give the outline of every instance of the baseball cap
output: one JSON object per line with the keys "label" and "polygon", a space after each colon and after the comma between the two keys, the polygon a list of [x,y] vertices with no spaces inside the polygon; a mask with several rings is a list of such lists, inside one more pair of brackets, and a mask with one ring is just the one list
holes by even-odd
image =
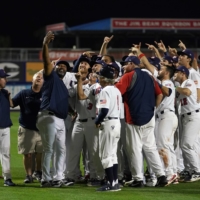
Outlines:
{"label": "baseball cap", "polygon": [[118,71],[119,73],[120,69],[120,68],[116,62],[112,62],[112,63],[107,64],[107,66],[111,67]]}
{"label": "baseball cap", "polygon": [[56,62],[55,66],[61,64],[67,65],[66,66],[68,71],[69,70],[71,69],[69,63],[67,61],[63,60],[60,60]]}
{"label": "baseball cap", "polygon": [[161,67],[160,64],[160,59],[157,57],[152,56],[152,57],[147,58],[150,64],[151,64],[157,68],[158,70],[159,71]]}
{"label": "baseball cap", "polygon": [[166,60],[170,63],[168,64],[173,64],[173,62],[174,62],[172,57],[170,56],[165,56],[164,55],[163,60]]}
{"label": "baseball cap", "polygon": [[91,67],[92,62],[91,64],[91,59],[87,57],[83,56],[80,58],[79,59],[79,63],[83,61],[87,62]]}
{"label": "baseball cap", "polygon": [[176,71],[180,71],[186,74],[188,78],[189,74],[189,70],[184,66],[178,66],[180,67],[176,68]]}
{"label": "baseball cap", "polygon": [[140,63],[140,61],[138,57],[134,56],[128,56],[128,57],[124,59],[126,60],[121,61],[120,64],[123,65],[124,65],[124,63],[128,62],[132,62],[136,65],[139,65]]}
{"label": "baseball cap", "polygon": [[193,60],[194,58],[194,53],[188,49],[186,49],[182,51],[178,51],[177,54],[180,55],[186,55]]}
{"label": "baseball cap", "polygon": [[178,57],[177,56],[173,56],[172,59],[173,59],[173,63],[178,63]]}
{"label": "baseball cap", "polygon": [[97,61],[92,61],[94,66],[94,64],[100,64],[104,67],[108,65],[102,60],[95,60]]}
{"label": "baseball cap", "polygon": [[103,67],[100,71],[99,74],[99,75],[105,77],[105,78],[114,79],[114,69],[113,69],[110,67],[108,66]]}
{"label": "baseball cap", "polygon": [[10,75],[6,73],[3,69],[0,69],[0,78],[4,78],[8,76],[10,76]]}

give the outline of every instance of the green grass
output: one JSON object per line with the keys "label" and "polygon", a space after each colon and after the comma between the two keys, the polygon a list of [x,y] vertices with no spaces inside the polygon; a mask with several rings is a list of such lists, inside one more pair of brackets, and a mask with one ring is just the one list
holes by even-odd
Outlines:
{"label": "green grass", "polygon": [[163,188],[132,188],[124,187],[121,192],[113,192],[103,193],[95,192],[95,187],[88,187],[82,184],[77,184],[73,186],[65,188],[40,188],[40,184],[36,181],[32,184],[24,184],[23,181],[25,177],[25,174],[22,163],[22,155],[18,155],[17,150],[17,138],[18,120],[19,112],[12,112],[11,117],[13,122],[13,126],[11,128],[11,169],[13,180],[17,185],[16,187],[3,187],[3,179],[0,179],[0,200],[37,200],[41,199],[46,200],[82,200],[96,200],[100,199],[107,200],[123,200],[125,199],[144,200],[200,200],[200,182],[190,183],[184,183],[176,185],[171,185],[167,187]]}

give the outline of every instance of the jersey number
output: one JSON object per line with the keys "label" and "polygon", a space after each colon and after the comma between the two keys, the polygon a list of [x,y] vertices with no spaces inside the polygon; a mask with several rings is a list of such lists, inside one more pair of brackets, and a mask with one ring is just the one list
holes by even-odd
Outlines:
{"label": "jersey number", "polygon": [[183,98],[182,100],[181,98],[181,106],[187,105],[188,103],[187,102],[187,98]]}
{"label": "jersey number", "polygon": [[87,108],[88,110],[92,110],[93,106],[93,104],[92,103],[88,103],[88,107]]}

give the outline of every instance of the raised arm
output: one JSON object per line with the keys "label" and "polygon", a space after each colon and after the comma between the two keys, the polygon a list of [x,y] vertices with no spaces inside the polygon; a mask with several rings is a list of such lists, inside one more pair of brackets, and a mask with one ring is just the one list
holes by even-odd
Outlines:
{"label": "raised arm", "polygon": [[114,36],[113,35],[110,37],[105,36],[107,37],[105,37],[102,45],[100,50],[99,55],[106,55],[107,53],[107,46],[110,41],[111,41]]}
{"label": "raised arm", "polygon": [[82,77],[80,72],[79,72],[75,74],[75,76],[77,80],[77,89],[78,99],[80,100],[84,100],[88,98],[84,93],[83,88],[82,89],[83,84]]}
{"label": "raised arm", "polygon": [[51,31],[49,31],[44,38],[43,42],[42,53],[43,60],[44,66],[44,73],[46,76],[50,75],[53,69],[52,63],[51,62],[49,56],[48,44],[52,41],[53,41],[55,36],[54,35]]}

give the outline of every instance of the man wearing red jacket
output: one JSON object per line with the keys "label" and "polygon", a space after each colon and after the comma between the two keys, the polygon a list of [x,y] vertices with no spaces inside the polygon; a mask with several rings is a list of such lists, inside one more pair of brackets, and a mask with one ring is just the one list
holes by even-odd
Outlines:
{"label": "man wearing red jacket", "polygon": [[159,105],[162,99],[162,93],[157,83],[151,75],[145,71],[142,71],[139,67],[140,61],[138,57],[134,56],[128,56],[123,63],[124,74],[116,86],[120,91],[123,96],[125,109],[126,133],[126,149],[129,155],[130,155],[129,159],[131,173],[133,178],[132,183],[128,186],[135,187],[143,187],[143,151],[145,155],[149,164],[153,171],[156,175],[158,180],[156,186],[160,187],[168,185],[165,175],[164,177],[164,169],[163,169],[156,145],[154,133],[155,121],[154,113],[155,107]]}

